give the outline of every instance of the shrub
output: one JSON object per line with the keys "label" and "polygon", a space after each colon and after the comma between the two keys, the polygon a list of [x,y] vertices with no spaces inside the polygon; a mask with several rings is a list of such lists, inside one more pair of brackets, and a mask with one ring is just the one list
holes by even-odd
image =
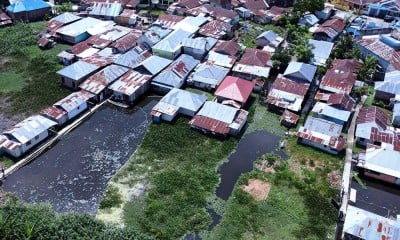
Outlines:
{"label": "shrub", "polygon": [[108,185],[107,190],[106,190],[103,198],[100,203],[100,209],[102,209],[114,207],[119,207],[122,203],[123,202],[121,198],[122,197],[118,190],[118,188],[114,186],[110,185]]}

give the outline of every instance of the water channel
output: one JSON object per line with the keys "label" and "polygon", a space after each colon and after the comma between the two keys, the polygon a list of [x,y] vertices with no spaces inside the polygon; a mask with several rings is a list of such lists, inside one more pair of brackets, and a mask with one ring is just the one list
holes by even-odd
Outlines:
{"label": "water channel", "polygon": [[95,214],[108,181],[129,158],[141,142],[150,123],[149,114],[156,101],[147,98],[132,109],[124,109],[108,104],[104,105],[74,130],[64,136],[52,147],[28,165],[20,169],[8,177],[3,184],[4,190],[14,193],[24,201],[30,203],[47,202],[51,204],[57,212],[67,212],[71,211]]}

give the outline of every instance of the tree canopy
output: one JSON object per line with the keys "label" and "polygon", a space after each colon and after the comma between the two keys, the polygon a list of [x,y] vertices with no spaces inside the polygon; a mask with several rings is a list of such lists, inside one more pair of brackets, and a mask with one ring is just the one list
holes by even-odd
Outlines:
{"label": "tree canopy", "polygon": [[304,13],[309,12],[313,13],[316,11],[322,10],[324,7],[325,0],[300,0],[296,2],[293,7],[294,12],[298,13],[299,15],[303,15]]}
{"label": "tree canopy", "polygon": [[370,55],[368,55],[363,61],[360,68],[358,72],[358,77],[359,79],[368,83],[372,83],[373,80],[373,76],[376,71],[377,63],[378,65],[378,60],[374,57]]}

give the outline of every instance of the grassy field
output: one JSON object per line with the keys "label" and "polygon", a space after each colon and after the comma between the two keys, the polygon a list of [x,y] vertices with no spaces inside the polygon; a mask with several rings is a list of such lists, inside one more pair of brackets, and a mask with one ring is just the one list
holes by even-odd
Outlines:
{"label": "grassy field", "polygon": [[256,46],[256,37],[265,31],[272,30],[279,35],[283,37],[284,37],[285,31],[281,28],[271,24],[263,25],[253,23],[250,24],[251,27],[247,30],[241,30],[240,35],[241,43],[243,43],[246,47],[255,48]]}
{"label": "grassy field", "polygon": [[43,108],[54,103],[70,92],[60,87],[56,72],[63,67],[58,62],[57,54],[69,46],[60,44],[49,50],[43,51],[38,48],[36,42],[37,38],[36,33],[40,30],[44,28],[44,21],[30,24],[17,24],[11,27],[0,29],[0,71],[2,72],[0,76],[0,97],[9,97],[11,105],[6,109],[2,109],[2,112],[10,115],[17,114],[23,114],[27,115],[38,112]]}

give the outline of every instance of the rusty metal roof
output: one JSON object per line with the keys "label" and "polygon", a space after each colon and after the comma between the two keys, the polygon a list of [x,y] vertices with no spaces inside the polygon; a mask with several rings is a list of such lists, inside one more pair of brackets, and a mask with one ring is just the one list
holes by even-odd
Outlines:
{"label": "rusty metal roof", "polygon": [[382,42],[378,39],[366,38],[359,40],[355,42],[372,53],[378,56],[383,59],[387,62],[391,64],[396,70],[400,70],[400,51],[398,51],[389,46]]}
{"label": "rusty metal roof", "polygon": [[204,36],[220,39],[232,31],[231,28],[232,26],[228,23],[223,22],[218,20],[214,20],[207,23],[200,28],[199,33],[200,34]]}
{"label": "rusty metal roof", "polygon": [[117,40],[112,44],[111,43],[110,47],[119,49],[123,49],[123,51],[126,51],[136,46],[137,44],[137,42],[138,36],[132,33],[128,33],[128,34]]}
{"label": "rusty metal roof", "polygon": [[297,123],[299,119],[299,115],[296,114],[286,109],[285,109],[283,113],[280,118],[280,121],[285,121],[292,124],[297,124]]}
{"label": "rusty metal roof", "polygon": [[289,79],[285,77],[281,74],[279,74],[273,84],[270,90],[275,89],[289,93],[299,96],[303,96],[304,97],[307,93],[310,86],[310,84],[308,83],[299,83],[295,81]]}
{"label": "rusty metal roof", "polygon": [[232,56],[238,56],[236,55],[240,52],[241,48],[240,44],[236,43],[238,42],[231,41],[227,41],[219,40],[215,46],[212,50],[218,53],[224,54]]}
{"label": "rusty metal roof", "polygon": [[121,92],[121,93],[129,96],[136,92],[139,89],[144,85],[151,80],[151,76],[149,75],[142,74],[138,72],[133,70],[130,70],[127,72],[116,81],[108,87],[110,89],[117,92]]}
{"label": "rusty metal roof", "polygon": [[265,0],[243,0],[241,1],[245,8],[250,10],[254,12],[255,11],[265,9],[267,9],[269,6]]}
{"label": "rusty metal roof", "polygon": [[365,107],[361,109],[358,115],[357,120],[357,124],[368,123],[374,122],[375,123],[383,129],[385,130],[387,127],[388,122],[388,118],[387,116],[382,110],[375,106],[371,106],[373,107]]}
{"label": "rusty metal roof", "polygon": [[335,59],[333,63],[331,68],[327,71],[322,80],[320,84],[320,88],[327,91],[337,93],[345,93],[349,94],[354,86],[356,79],[356,72],[359,66],[359,64],[356,60],[352,59],[345,59],[343,60]]}
{"label": "rusty metal roof", "polygon": [[103,50],[99,51],[92,55],[88,57],[82,59],[82,61],[101,67],[107,66],[114,62],[114,61],[120,57],[120,54],[114,54],[112,50],[112,48],[104,48]]}
{"label": "rusty metal roof", "polygon": [[354,107],[356,102],[355,101],[350,95],[346,94],[336,94],[336,93],[330,95],[327,101],[327,104],[332,105],[341,109],[347,110],[348,111],[352,111],[353,107]]}
{"label": "rusty metal roof", "polygon": [[252,92],[255,85],[255,82],[242,79],[242,78],[230,76],[227,76],[221,83],[215,92],[215,96],[217,96],[237,101],[241,103],[245,103]]}
{"label": "rusty metal roof", "polygon": [[166,14],[164,15],[160,15],[157,19],[153,24],[160,25],[164,26],[170,29],[172,29],[178,22],[182,21],[185,17],[176,15],[172,15]]}
{"label": "rusty metal roof", "polygon": [[238,63],[245,65],[265,67],[270,67],[272,66],[271,55],[269,52],[257,49],[251,48],[246,48],[245,52],[244,53]]}
{"label": "rusty metal roof", "polygon": [[40,114],[45,116],[49,116],[51,119],[55,119],[57,120],[67,115],[67,112],[61,109],[54,106],[50,106],[40,111]]}
{"label": "rusty metal roof", "polygon": [[67,112],[70,112],[74,110],[85,102],[91,98],[95,96],[94,95],[88,92],[84,91],[77,91],[79,92],[74,92],[54,104],[53,106],[57,106],[61,108]]}

